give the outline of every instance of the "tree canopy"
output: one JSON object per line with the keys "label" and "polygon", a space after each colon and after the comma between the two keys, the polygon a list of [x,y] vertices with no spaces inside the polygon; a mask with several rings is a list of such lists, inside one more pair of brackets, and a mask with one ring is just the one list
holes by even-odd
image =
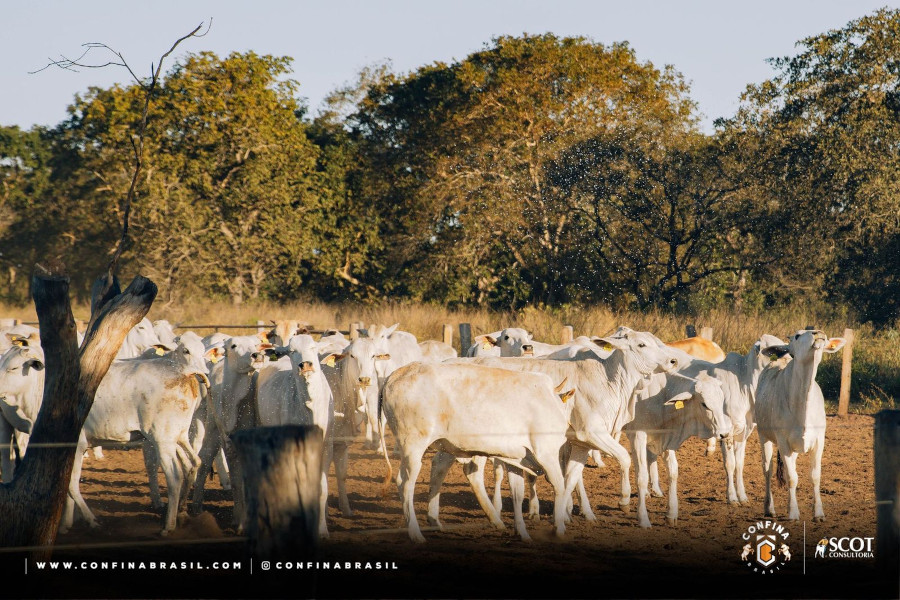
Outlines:
{"label": "tree canopy", "polygon": [[[884,9],[799,43],[797,55],[772,60],[772,78],[747,88],[737,113],[718,120],[715,133],[701,133],[688,85],[675,68],[640,61],[628,43],[602,44],[586,38],[547,34],[497,37],[466,57],[397,74],[387,63],[363,69],[357,82],[336,90],[316,117],[310,116],[291,75],[291,58],[237,52],[223,58],[207,52],[186,56],[165,75],[151,108],[145,142],[145,164],[133,210],[133,241],[123,257],[124,268],[143,272],[160,283],[161,297],[170,301],[196,294],[232,299],[311,297],[376,301],[388,298],[509,308],[536,305],[596,304],[690,310],[726,302],[753,310],[784,302],[841,302],[857,308],[864,319],[891,325],[898,316],[900,217],[898,190],[900,134],[900,11]],[[74,289],[83,295],[117,235],[130,171],[129,155],[142,96],[137,86],[115,86],[76,96],[66,120],[51,129],[0,127],[0,280],[6,300],[24,300],[26,281],[15,274],[40,256],[67,255],[76,244],[87,251],[70,258]]]}

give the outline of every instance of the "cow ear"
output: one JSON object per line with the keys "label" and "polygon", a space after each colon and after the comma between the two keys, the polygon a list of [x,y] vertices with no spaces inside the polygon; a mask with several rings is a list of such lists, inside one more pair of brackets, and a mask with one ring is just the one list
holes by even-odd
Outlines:
{"label": "cow ear", "polygon": [[824,348],[825,353],[834,353],[838,351],[845,346],[846,340],[838,337],[839,338],[830,338]]}
{"label": "cow ear", "polygon": [[336,362],[344,357],[342,354],[330,353],[320,359],[320,364],[333,368]]}
{"label": "cow ear", "polygon": [[216,364],[224,355],[224,349],[218,346],[208,349],[204,354],[204,358]]}
{"label": "cow ear", "polygon": [[497,346],[499,341],[495,338],[489,335],[485,335],[483,340],[489,343],[493,346]]}
{"label": "cow ear", "polygon": [[593,341],[602,349],[606,351],[611,351],[615,349],[622,349],[623,347],[621,340],[614,338],[598,338]]}
{"label": "cow ear", "polygon": [[565,403],[575,394],[575,389],[572,389],[565,392],[558,394],[562,402]]}
{"label": "cow ear", "polygon": [[393,325],[382,330],[380,334],[380,337],[386,338],[396,331],[399,326],[399,322]]}
{"label": "cow ear", "polygon": [[45,365],[41,360],[37,359],[32,359],[27,361],[22,365],[25,367],[29,367],[39,371],[43,370]]}
{"label": "cow ear", "polygon": [[269,336],[271,332],[261,331],[257,333],[257,337],[264,342],[268,342],[268,336]]}
{"label": "cow ear", "polygon": [[668,400],[663,404],[668,405],[675,405],[676,409],[682,408],[685,401],[690,400],[694,395],[690,392],[682,392],[677,394]]}
{"label": "cow ear", "polygon": [[769,346],[761,350],[761,353],[765,356],[773,360],[779,359],[789,352],[789,346],[783,344],[781,345]]}

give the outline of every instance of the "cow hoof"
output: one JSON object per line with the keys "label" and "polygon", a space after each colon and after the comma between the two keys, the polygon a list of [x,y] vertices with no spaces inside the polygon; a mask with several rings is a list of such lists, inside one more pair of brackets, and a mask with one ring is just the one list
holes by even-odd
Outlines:
{"label": "cow hoof", "polygon": [[168,537],[170,530],[166,529],[163,529],[160,535],[163,537]]}
{"label": "cow hoof", "polygon": [[620,510],[625,513],[629,513],[631,508],[629,502],[620,502],[619,505]]}
{"label": "cow hoof", "polygon": [[420,533],[414,533],[416,534],[411,533],[410,536],[411,540],[416,543],[425,543],[426,540],[425,540],[424,536]]}
{"label": "cow hoof", "polygon": [[727,502],[730,505],[739,505],[740,503],[740,501],[736,498],[729,498]]}
{"label": "cow hoof", "polygon": [[526,517],[527,519],[532,521],[536,521],[540,520],[540,514],[538,513],[529,513]]}
{"label": "cow hoof", "polygon": [[663,492],[660,490],[652,490],[651,495],[658,498],[664,496]]}
{"label": "cow hoof", "polygon": [[677,516],[676,518],[668,517],[667,515],[666,520],[668,525],[673,527],[677,526]]}
{"label": "cow hoof", "polygon": [[436,527],[438,530],[443,531],[443,526],[439,519],[434,518],[430,517],[427,517],[427,521],[428,525],[432,527]]}
{"label": "cow hoof", "polygon": [[651,524],[648,518],[645,520],[639,520],[638,525],[639,523],[639,527],[644,528],[651,528]]}
{"label": "cow hoof", "polygon": [[585,517],[587,521],[592,522],[596,522],[597,518],[593,512],[585,513]]}
{"label": "cow hoof", "polygon": [[823,515],[816,515],[813,519],[814,522],[824,522],[825,520],[825,516]]}

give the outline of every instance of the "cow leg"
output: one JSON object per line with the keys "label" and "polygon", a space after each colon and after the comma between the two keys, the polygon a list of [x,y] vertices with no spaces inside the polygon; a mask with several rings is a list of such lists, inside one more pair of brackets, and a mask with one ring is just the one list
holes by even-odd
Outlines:
{"label": "cow leg", "polygon": [[678,511],[678,495],[677,491],[678,465],[676,453],[672,450],[668,450],[666,454],[667,469],[669,473],[669,502],[667,518],[667,523],[671,526],[677,525]]}
{"label": "cow leg", "polygon": [[515,528],[521,539],[527,542],[532,540],[526,529],[522,509],[522,503],[524,499],[525,491],[525,482],[522,471],[514,467],[508,467],[508,479],[513,508]]}
{"label": "cow leg", "polygon": [[[440,488],[450,468],[456,460],[454,456],[446,452],[437,451],[432,458],[429,485],[427,522],[431,526],[437,527],[442,530],[442,524],[439,519],[440,499]],[[492,517],[489,513],[488,518]]]}
{"label": "cow leg", "polygon": [[774,501],[771,482],[772,474],[772,459],[774,452],[774,443],[771,441],[763,440],[761,436],[762,448],[762,454],[763,472],[765,477],[766,487],[764,503],[764,516],[775,516]]}
{"label": "cow leg", "polygon": [[622,510],[627,512],[630,501],[631,491],[630,477],[631,463],[631,459],[627,450],[615,439],[607,432],[588,431],[586,442],[598,449],[612,456],[618,461],[621,471],[621,494],[619,505]]}
{"label": "cow leg", "polygon": [[350,506],[349,500],[346,488],[346,481],[348,472],[349,454],[349,444],[346,442],[340,442],[335,444],[334,455],[334,464],[338,490],[339,506],[344,517],[352,517],[354,514]]}
{"label": "cow leg", "polygon": [[84,453],[87,447],[87,442],[83,432],[79,438],[74,459],[72,471],[70,479],[66,504],[63,517],[59,531],[64,534],[70,529],[74,522],[74,510],[76,505],[82,515],[92,528],[97,527],[98,523],[95,517],[86,504],[80,492],[80,480],[84,456]]}
{"label": "cow leg", "polygon": [[735,441],[734,447],[735,465],[735,477],[736,489],[738,500],[742,504],[749,502],[745,489],[743,475],[745,460],[745,455],[747,440]]}
{"label": "cow leg", "polygon": [[649,451],[647,459],[649,479],[649,485],[650,493],[655,497],[663,497],[664,495],[661,489],[659,481],[658,464],[658,456]]}
{"label": "cow leg", "polygon": [[494,484],[493,505],[498,515],[502,513],[502,506],[501,485],[504,473],[504,470],[502,461],[496,459],[492,459],[494,470]]}
{"label": "cow leg", "polygon": [[158,482],[158,472],[160,465],[160,459],[157,451],[153,443],[149,440],[145,440],[142,447],[142,451],[145,465],[149,480],[151,507],[155,509],[159,509],[163,507]]}
{"label": "cow leg", "polygon": [[243,469],[236,450],[230,441],[223,441],[223,447],[232,477],[233,513],[232,520],[238,534],[242,534],[245,527],[246,510],[244,494],[243,475]]}
{"label": "cow leg", "polygon": [[649,476],[647,462],[647,434],[642,431],[635,431],[630,434],[630,438],[635,464],[636,475],[638,490],[638,502],[637,513],[638,523],[640,527],[649,528],[651,525],[648,515],[646,503],[648,491]]}
{"label": "cow leg", "polygon": [[715,437],[707,438],[707,444],[705,453],[707,457],[712,457],[715,453],[717,444],[717,440]]}
{"label": "cow leg", "polygon": [[0,417],[0,481],[7,484],[13,480],[15,463],[14,459],[13,436],[13,427],[4,419]]}
{"label": "cow leg", "polygon": [[415,542],[424,543],[425,539],[418,524],[414,510],[414,487],[422,467],[422,458],[426,448],[415,447],[401,449],[402,454],[398,474],[398,485],[403,504],[404,517],[407,521],[409,537]]}
{"label": "cow leg", "polygon": [[[214,457],[218,457],[221,453],[221,445],[218,432],[215,428],[215,423],[210,418],[199,452],[200,464],[194,485],[191,510],[195,514],[201,513],[206,480],[212,469]],[[221,470],[220,472],[220,482],[221,480]]]}
{"label": "cow leg", "polygon": [[96,460],[100,460],[104,459],[104,455],[103,451],[102,446],[95,446],[92,448],[92,452],[93,456]]}
{"label": "cow leg", "polygon": [[[528,516],[529,520],[540,520],[540,503],[537,491],[536,477],[526,472],[524,476],[525,481],[528,492],[529,503]],[[569,501],[571,502],[571,495],[570,493]]]}
{"label": "cow leg", "polygon": [[215,472],[217,473],[222,489],[226,491],[231,491],[231,481],[227,464],[224,453],[221,448],[215,453],[214,464]]}
{"label": "cow leg", "polygon": [[727,502],[730,504],[737,504],[739,501],[734,484],[735,474],[736,454],[735,449],[733,444],[722,443],[721,447],[721,451],[725,468],[726,478],[726,484]]}
{"label": "cow leg", "polygon": [[814,521],[824,521],[825,519],[820,492],[820,487],[822,458],[824,447],[824,434],[818,436],[818,439],[811,456],[811,478],[813,487],[814,503]]}
{"label": "cow leg", "polygon": [[796,489],[798,482],[798,477],[796,465],[797,457],[797,453],[783,453],[782,460],[788,480],[789,490],[789,501],[788,520],[799,520],[799,509],[796,494]]}
{"label": "cow leg", "polygon": [[553,488],[555,493],[554,504],[554,523],[557,537],[563,537],[565,532],[566,504],[567,497],[571,497],[571,489],[567,494],[565,478],[563,474],[561,462],[561,448],[541,446],[535,449],[535,458],[543,469],[546,478]]}
{"label": "cow leg", "polygon": [[493,525],[501,530],[505,529],[501,519],[499,513],[495,511],[492,502],[488,497],[484,483],[484,467],[486,463],[486,457],[476,457],[463,465],[463,470],[481,507]]}
{"label": "cow leg", "polygon": [[[583,466],[589,456],[599,455],[599,451],[589,449],[583,446],[577,445],[571,445],[569,460],[566,467],[567,485],[567,489],[570,484],[569,479],[569,472],[574,463],[579,463],[582,467],[575,485],[579,495],[579,505],[582,513],[588,521],[596,521],[596,517],[592,510],[591,503],[586,491],[583,478]],[[571,492],[567,494],[567,498],[571,500]]]}
{"label": "cow leg", "polygon": [[165,536],[176,528],[177,521],[178,507],[182,485],[184,480],[182,468],[177,455],[177,444],[173,442],[156,443],[159,462],[164,474],[166,482],[168,503],[164,527],[160,535]]}
{"label": "cow leg", "polygon": [[333,439],[330,435],[326,441],[321,464],[322,466],[320,490],[319,536],[322,538],[329,538],[329,533],[327,527],[327,513],[328,487],[327,474],[333,458],[334,447],[333,443]]}
{"label": "cow leg", "polygon": [[590,455],[593,460],[598,467],[604,467],[605,465],[604,461],[603,461],[601,452],[598,450],[591,450]]}

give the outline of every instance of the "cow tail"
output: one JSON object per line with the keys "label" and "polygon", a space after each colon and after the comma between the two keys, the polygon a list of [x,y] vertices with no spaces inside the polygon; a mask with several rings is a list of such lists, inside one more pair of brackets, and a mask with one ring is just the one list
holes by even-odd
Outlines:
{"label": "cow tail", "polygon": [[380,446],[387,464],[388,470],[383,483],[382,490],[382,498],[387,497],[391,481],[393,476],[392,465],[386,449],[384,430],[384,425],[382,419],[383,404],[384,386],[380,386],[378,401],[377,419],[379,434]]}
{"label": "cow tail", "polygon": [[779,488],[782,488],[786,486],[786,482],[782,457],[780,450],[777,452],[776,459],[777,464],[776,469],[776,481]]}

